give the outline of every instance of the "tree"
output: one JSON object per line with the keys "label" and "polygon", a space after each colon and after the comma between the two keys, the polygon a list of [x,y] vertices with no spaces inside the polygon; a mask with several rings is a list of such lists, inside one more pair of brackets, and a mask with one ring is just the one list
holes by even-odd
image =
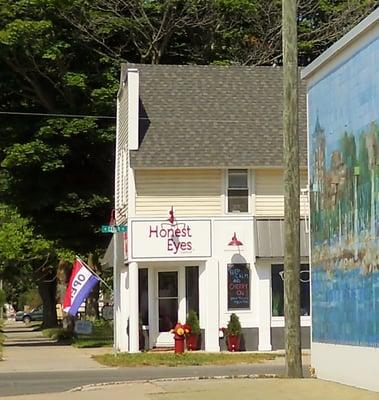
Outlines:
{"label": "tree", "polygon": [[55,299],[56,279],[55,268],[48,263],[57,259],[58,254],[54,248],[54,243],[45,239],[40,235],[36,234],[29,220],[20,216],[17,210],[0,203],[0,279],[5,279],[8,285],[17,286],[24,291],[28,288],[32,286],[33,282],[37,282],[39,293],[44,305],[44,317],[43,326],[50,327],[57,325],[55,306],[56,302]]}
{"label": "tree", "polygon": [[[60,0],[55,3],[61,17],[74,27],[83,40],[92,45],[93,49],[101,56],[117,60],[142,63],[162,63],[175,64],[194,63],[201,64],[218,63],[254,65],[282,64],[281,33],[281,0],[159,0],[155,1],[131,0],[68,0],[63,2]],[[300,65],[306,65],[377,7],[375,0],[330,1],[310,0],[301,0],[299,4],[299,57]]]}
{"label": "tree", "polygon": [[[112,178],[114,126],[111,119],[84,118],[79,119],[8,116],[1,129],[1,143],[0,158],[2,169],[0,173],[0,199],[10,204],[16,204],[21,214],[33,219],[37,230],[50,240],[59,242],[61,246],[80,252],[85,252],[104,245],[104,236],[98,233],[100,223],[108,219],[112,194]],[[2,109],[7,111],[50,112],[99,115],[104,113],[111,116],[114,112],[114,98],[118,87],[117,70],[105,59],[99,60],[93,51],[78,40],[75,32],[55,15],[54,9],[50,1],[10,2],[0,0],[1,10],[0,35],[0,70],[4,71],[5,79],[0,83],[3,95]]]}
{"label": "tree", "polygon": [[[99,305],[98,303],[100,291],[100,282],[98,282],[92,290],[88,297],[86,299],[86,317],[94,319],[99,319]],[[90,253],[88,259],[88,265],[95,273],[100,274],[100,266],[99,268],[97,257],[95,259],[94,254]]]}

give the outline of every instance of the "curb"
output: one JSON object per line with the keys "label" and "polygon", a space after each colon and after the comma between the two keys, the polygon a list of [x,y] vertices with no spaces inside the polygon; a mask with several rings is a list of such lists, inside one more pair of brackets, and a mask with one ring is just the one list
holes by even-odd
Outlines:
{"label": "curb", "polygon": [[234,379],[261,379],[278,378],[282,378],[282,375],[274,374],[241,374],[239,375],[226,375],[208,376],[188,377],[168,378],[146,379],[142,380],[124,381],[108,382],[104,383],[92,384],[81,386],[71,389],[66,392],[74,392],[96,390],[96,389],[108,386],[112,386],[130,384],[156,383],[159,382],[175,382],[186,381],[209,380]]}

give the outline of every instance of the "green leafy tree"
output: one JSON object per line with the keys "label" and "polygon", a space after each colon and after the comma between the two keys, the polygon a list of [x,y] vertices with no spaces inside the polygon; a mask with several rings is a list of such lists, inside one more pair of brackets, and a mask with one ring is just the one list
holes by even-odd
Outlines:
{"label": "green leafy tree", "polygon": [[[13,208],[0,203],[0,278],[6,281],[8,286],[14,286],[20,290],[25,291],[32,286],[35,281],[38,287],[39,293],[44,304],[44,326],[49,327],[56,325],[55,296],[56,281],[55,274],[55,268],[48,263],[56,260],[58,255],[54,247],[54,243],[45,239],[40,235],[36,234],[29,220],[20,216],[20,214]],[[16,299],[11,299],[14,303]]]}
{"label": "green leafy tree", "polygon": [[[0,173],[0,199],[9,204],[15,204],[22,214],[33,219],[37,230],[50,240],[59,242],[60,246],[83,253],[105,246],[106,238],[99,233],[99,225],[108,219],[111,206],[114,127],[112,119],[83,118],[79,119],[8,116],[3,122],[0,134],[0,160],[2,169]],[[2,111],[49,112],[69,114],[113,115],[115,94],[118,86],[118,67],[109,63],[105,58],[101,59],[84,43],[79,40],[75,31],[57,16],[52,2],[42,0],[9,2],[0,0],[0,68],[5,77],[0,84],[3,94]]]}

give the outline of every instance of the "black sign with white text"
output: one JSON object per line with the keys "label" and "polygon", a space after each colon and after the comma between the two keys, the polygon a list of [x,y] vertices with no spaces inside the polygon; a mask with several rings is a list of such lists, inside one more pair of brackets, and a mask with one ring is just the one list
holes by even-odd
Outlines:
{"label": "black sign with white text", "polygon": [[228,309],[250,309],[250,275],[249,264],[228,264],[227,267],[228,300]]}

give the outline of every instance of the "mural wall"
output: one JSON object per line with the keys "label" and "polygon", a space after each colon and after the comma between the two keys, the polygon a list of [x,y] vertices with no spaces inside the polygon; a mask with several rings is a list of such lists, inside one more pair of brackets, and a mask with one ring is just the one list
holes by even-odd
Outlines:
{"label": "mural wall", "polygon": [[379,39],[376,39],[309,89],[309,111],[310,155],[312,258],[312,299],[313,341],[317,342],[379,347]]}

